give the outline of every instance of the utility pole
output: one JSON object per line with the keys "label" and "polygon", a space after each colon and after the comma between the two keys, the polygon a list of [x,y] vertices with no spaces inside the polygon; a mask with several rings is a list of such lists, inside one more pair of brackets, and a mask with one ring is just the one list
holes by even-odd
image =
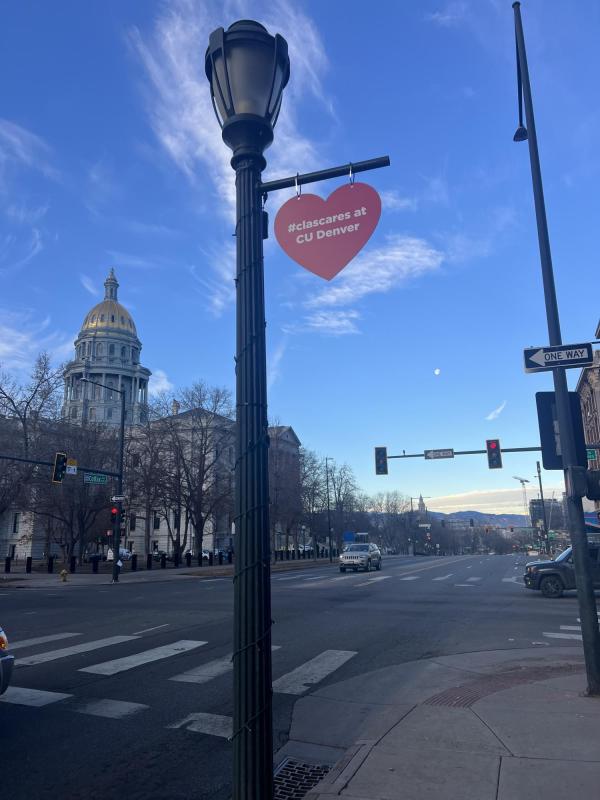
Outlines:
{"label": "utility pole", "polygon": [[329,484],[329,480],[328,461],[331,460],[327,457],[325,458],[326,472],[326,480],[327,502],[327,509],[328,531],[329,553],[329,559],[331,563],[333,559],[332,552],[332,530],[331,526],[330,505]]}
{"label": "utility pole", "polygon": [[[583,510],[573,428],[565,369],[557,368],[552,370],[554,383],[559,432],[565,480],[568,523],[572,546],[588,688],[588,695],[600,695],[600,635]],[[517,51],[517,70],[519,101],[523,98],[527,128],[523,127],[521,115],[519,127],[514,137],[515,141],[528,141],[544,294],[550,346],[560,346],[562,341],[549,238],[531,90],[519,1],[513,4]]]}
{"label": "utility pole", "polygon": [[549,551],[549,532],[544,499],[541,475],[541,470],[540,463],[541,462],[537,461],[537,473],[539,484],[540,499],[541,499],[543,517],[542,518],[543,522],[543,526],[545,545],[545,550],[547,554]]}

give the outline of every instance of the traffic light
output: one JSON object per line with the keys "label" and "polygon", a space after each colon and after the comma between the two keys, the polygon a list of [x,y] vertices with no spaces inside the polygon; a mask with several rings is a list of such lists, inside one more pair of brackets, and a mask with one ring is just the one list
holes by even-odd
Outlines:
{"label": "traffic light", "polygon": [[388,475],[387,454],[387,447],[375,447],[375,467],[376,475]]}
{"label": "traffic light", "polygon": [[502,468],[502,458],[500,444],[500,440],[496,439],[491,440],[486,440],[486,447],[488,462],[488,467],[491,469],[497,469]]}
{"label": "traffic light", "polygon": [[117,521],[119,512],[117,508],[112,506],[111,511],[111,523],[114,525]]}
{"label": "traffic light", "polygon": [[53,483],[61,483],[65,474],[66,470],[67,462],[67,455],[64,453],[56,453],[53,471],[52,480]]}

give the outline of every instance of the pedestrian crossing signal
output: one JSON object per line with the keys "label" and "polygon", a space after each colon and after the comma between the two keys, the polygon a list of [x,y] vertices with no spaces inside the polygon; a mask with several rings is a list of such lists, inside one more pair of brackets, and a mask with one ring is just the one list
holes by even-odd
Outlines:
{"label": "pedestrian crossing signal", "polygon": [[52,483],[62,483],[63,478],[65,474],[67,465],[67,454],[63,453],[56,453],[52,477]]}
{"label": "pedestrian crossing signal", "polygon": [[387,452],[387,447],[375,447],[375,467],[376,475],[388,475]]}
{"label": "pedestrian crossing signal", "polygon": [[500,440],[495,439],[493,440],[486,440],[486,449],[488,461],[488,467],[491,469],[497,469],[502,468],[502,458],[500,444]]}

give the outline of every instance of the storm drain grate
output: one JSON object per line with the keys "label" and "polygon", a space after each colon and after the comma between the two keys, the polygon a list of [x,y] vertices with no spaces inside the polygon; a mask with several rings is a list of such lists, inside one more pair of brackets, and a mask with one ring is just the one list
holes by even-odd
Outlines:
{"label": "storm drain grate", "polygon": [[469,707],[482,698],[503,690],[530,683],[581,671],[582,664],[562,664],[537,667],[521,667],[495,675],[485,676],[468,684],[451,688],[429,698],[425,701],[424,705],[446,706],[453,707]]}
{"label": "storm drain grate", "polygon": [[278,768],[274,777],[274,800],[301,800],[326,774],[330,770],[329,766],[309,764],[286,758]]}

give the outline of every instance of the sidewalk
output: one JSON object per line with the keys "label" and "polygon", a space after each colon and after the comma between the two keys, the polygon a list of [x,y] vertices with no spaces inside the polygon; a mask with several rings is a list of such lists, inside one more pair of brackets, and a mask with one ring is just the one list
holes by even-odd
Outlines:
{"label": "sidewalk", "polygon": [[[60,572],[65,565],[56,563],[54,573],[41,572],[0,574],[0,590],[7,588],[18,588],[43,589],[60,587],[89,586],[112,583],[112,574],[108,572],[100,572],[96,574],[89,572],[68,573],[66,582],[61,581]],[[211,579],[234,576],[234,565],[199,566],[160,569],[160,565],[150,570],[142,569],[132,572],[129,566],[130,562],[126,562],[126,566],[121,571],[118,583],[161,582],[184,578]],[[297,560],[272,563],[270,568],[272,573],[332,566],[327,559],[301,559]],[[337,560],[334,559],[333,567],[337,568]]]}
{"label": "sidewalk", "polygon": [[569,797],[600,798],[600,698],[584,697],[586,683],[581,646],[482,652],[436,658],[382,669],[319,690],[295,703],[289,741],[275,757],[276,766],[290,759],[308,774],[311,765],[332,765],[327,775],[305,795],[305,800],[331,800],[338,797],[354,800],[520,800],[542,797],[547,800],[564,800]]}

